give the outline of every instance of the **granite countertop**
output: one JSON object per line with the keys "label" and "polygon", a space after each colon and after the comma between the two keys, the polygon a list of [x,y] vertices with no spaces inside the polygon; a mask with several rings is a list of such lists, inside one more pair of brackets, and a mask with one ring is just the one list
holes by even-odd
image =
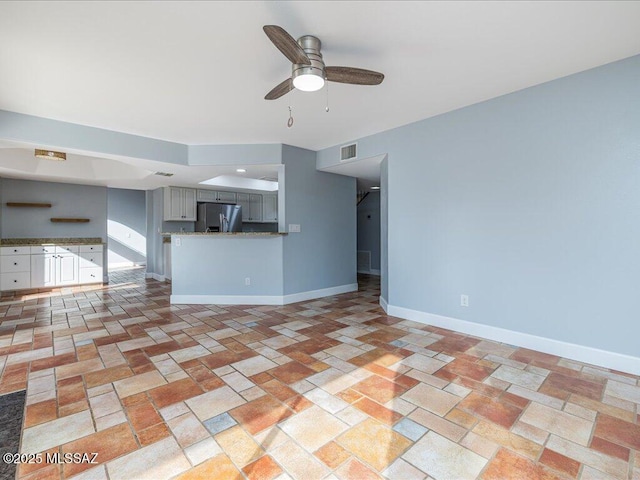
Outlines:
{"label": "granite countertop", "polygon": [[0,246],[25,246],[48,245],[86,245],[105,244],[101,238],[5,238],[0,240]]}
{"label": "granite countertop", "polygon": [[166,237],[174,235],[187,236],[283,236],[289,234],[285,232],[166,232],[161,234]]}

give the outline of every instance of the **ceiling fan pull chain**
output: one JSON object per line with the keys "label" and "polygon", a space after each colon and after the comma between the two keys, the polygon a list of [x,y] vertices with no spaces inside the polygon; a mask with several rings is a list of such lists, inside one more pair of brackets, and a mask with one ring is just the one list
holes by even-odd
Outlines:
{"label": "ceiling fan pull chain", "polygon": [[330,109],[329,108],[329,82],[326,82],[326,106],[325,111],[328,113]]}
{"label": "ceiling fan pull chain", "polygon": [[291,106],[288,107],[289,111],[289,118],[287,122],[288,129],[289,128],[293,127],[294,119],[292,115],[292,110]]}

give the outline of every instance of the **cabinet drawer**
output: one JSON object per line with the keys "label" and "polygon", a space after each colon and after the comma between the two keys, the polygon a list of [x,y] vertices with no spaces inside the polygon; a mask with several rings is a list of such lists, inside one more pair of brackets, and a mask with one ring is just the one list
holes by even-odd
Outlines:
{"label": "cabinet drawer", "polygon": [[5,255],[27,255],[31,253],[31,247],[27,246],[12,246],[10,247],[0,247],[0,255],[4,256]]}
{"label": "cabinet drawer", "polygon": [[30,264],[30,255],[6,255],[1,257],[0,258],[0,271],[5,273],[16,272],[30,272],[31,265]]}
{"label": "cabinet drawer", "polygon": [[80,253],[87,252],[102,252],[103,250],[103,245],[99,244],[94,244],[96,245],[80,245],[79,247],[79,251]]}
{"label": "cabinet drawer", "polygon": [[102,252],[80,252],[80,261],[79,266],[81,269],[84,268],[103,267],[103,256]]}
{"label": "cabinet drawer", "polygon": [[81,284],[88,283],[92,283],[103,282],[103,269],[100,267],[95,267],[91,268],[80,268],[79,275],[79,281]]}
{"label": "cabinet drawer", "polygon": [[73,246],[56,246],[55,249],[55,253],[59,254],[72,253],[76,253],[76,255],[79,251],[79,246],[75,245]]}
{"label": "cabinet drawer", "polygon": [[52,245],[40,245],[38,246],[34,246],[30,247],[30,253],[33,254],[55,253],[56,249],[56,246]]}
{"label": "cabinet drawer", "polygon": [[30,272],[14,272],[12,273],[4,273],[0,274],[0,290],[6,291],[7,290],[13,290],[26,289],[31,287],[30,280]]}

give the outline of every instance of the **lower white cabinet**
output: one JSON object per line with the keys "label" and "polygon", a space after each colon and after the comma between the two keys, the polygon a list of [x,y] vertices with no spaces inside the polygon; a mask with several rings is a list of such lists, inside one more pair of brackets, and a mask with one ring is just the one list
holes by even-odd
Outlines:
{"label": "lower white cabinet", "polygon": [[56,263],[56,270],[55,274],[56,284],[60,286],[67,285],[72,285],[80,283],[79,280],[79,258],[77,254],[57,254]]}
{"label": "lower white cabinet", "polygon": [[32,288],[44,288],[102,282],[104,273],[103,268],[103,245],[79,245],[64,246],[46,245],[48,246],[18,247],[21,254],[17,255],[4,247],[0,252],[0,290],[16,290]]}
{"label": "lower white cabinet", "polygon": [[62,286],[79,284],[79,256],[75,253],[67,253],[59,254],[39,254],[31,255],[31,288]]}
{"label": "lower white cabinet", "polygon": [[30,272],[16,272],[4,273],[0,274],[0,290],[14,290],[25,289],[30,288]]}
{"label": "lower white cabinet", "polygon": [[29,247],[0,247],[0,290],[14,290],[30,288],[30,252]]}
{"label": "lower white cabinet", "polygon": [[31,254],[31,288],[50,287],[54,287],[56,284],[56,254]]}

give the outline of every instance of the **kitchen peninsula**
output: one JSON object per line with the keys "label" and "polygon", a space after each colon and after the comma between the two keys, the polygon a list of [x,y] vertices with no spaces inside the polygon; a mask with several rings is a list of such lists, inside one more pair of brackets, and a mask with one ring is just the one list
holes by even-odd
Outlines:
{"label": "kitchen peninsula", "polygon": [[[296,243],[301,240],[300,233],[264,232],[210,233],[169,233],[171,240],[171,303],[235,305],[281,305],[350,292],[358,290],[358,284],[354,281],[336,284],[326,280],[332,278],[329,273],[332,264],[325,264],[315,271],[308,268],[307,256],[300,257]],[[304,288],[310,281],[314,282],[314,288]],[[305,264],[300,264],[301,257]]]}
{"label": "kitchen peninsula", "polygon": [[171,303],[222,304],[281,304],[283,293],[283,238],[287,233],[243,232],[221,233],[192,232],[192,233],[171,233],[171,262],[172,288]]}

